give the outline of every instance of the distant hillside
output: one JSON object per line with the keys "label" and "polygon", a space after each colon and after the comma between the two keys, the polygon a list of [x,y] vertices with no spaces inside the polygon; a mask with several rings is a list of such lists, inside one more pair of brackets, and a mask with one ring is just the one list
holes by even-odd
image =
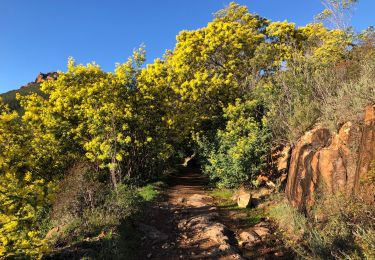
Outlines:
{"label": "distant hillside", "polygon": [[58,74],[57,72],[50,72],[45,74],[43,73],[39,73],[35,80],[21,87],[20,89],[14,90],[1,94],[0,95],[6,104],[10,105],[9,106],[12,110],[21,111],[21,107],[19,102],[16,99],[16,94],[19,93],[22,95],[27,95],[33,93],[41,94],[40,87],[40,85],[43,81],[48,80],[54,80],[57,78]]}

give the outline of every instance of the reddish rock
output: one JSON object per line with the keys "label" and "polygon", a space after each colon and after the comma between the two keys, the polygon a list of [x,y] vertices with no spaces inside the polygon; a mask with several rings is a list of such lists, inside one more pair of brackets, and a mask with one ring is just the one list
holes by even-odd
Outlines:
{"label": "reddish rock", "polygon": [[208,206],[212,204],[213,198],[209,196],[205,195],[197,194],[195,194],[186,199],[186,204],[187,204],[194,207],[203,207]]}
{"label": "reddish rock", "polygon": [[[285,192],[288,199],[292,205],[302,210],[308,208],[313,205],[317,189],[324,194],[332,194],[337,192],[341,192],[350,195],[360,188],[360,180],[364,180],[368,179],[368,173],[375,161],[375,106],[371,106],[366,109],[364,126],[361,129],[349,122],[343,125],[338,133],[332,133],[327,129],[318,126],[304,135],[297,143],[292,152],[288,174],[288,178]],[[360,140],[358,150],[358,141]]]}
{"label": "reddish rock", "polygon": [[[366,188],[371,189],[375,189],[374,184],[371,184],[366,181],[369,177],[368,174],[371,169],[375,168],[375,106],[368,106],[365,112],[364,126],[363,127],[359,150],[358,162],[355,177],[356,175],[355,189],[357,192],[360,188],[361,181],[367,185],[371,186]],[[371,197],[365,199],[373,201],[374,203],[374,198],[372,194]]]}
{"label": "reddish rock", "polygon": [[328,145],[331,136],[329,130],[318,126],[306,133],[298,142],[292,152],[286,188],[286,196],[293,206],[300,208],[307,204],[313,204],[313,194],[316,188],[317,180],[316,172],[312,168],[311,163],[316,151]]}
{"label": "reddish rock", "polygon": [[242,242],[249,243],[253,244],[256,243],[260,242],[261,239],[257,233],[249,231],[242,231],[239,236]]}
{"label": "reddish rock", "polygon": [[44,81],[43,76],[42,72],[41,74],[40,72],[35,80],[35,83],[42,83]]}
{"label": "reddish rock", "polygon": [[46,240],[51,240],[57,237],[62,228],[62,226],[58,226],[56,227],[55,227],[48,231],[45,237]]}
{"label": "reddish rock", "polygon": [[41,83],[46,80],[56,80],[58,76],[58,73],[56,72],[50,72],[45,74],[43,73],[39,73],[35,80],[35,83]]}
{"label": "reddish rock", "polygon": [[270,235],[270,229],[266,227],[263,227],[257,226],[253,228],[253,230],[259,237],[264,238]]}
{"label": "reddish rock", "polygon": [[[361,141],[360,145],[358,165],[356,175],[358,176],[358,180],[361,178],[365,177],[367,173],[370,169],[371,165],[375,160],[375,106],[367,107],[365,114],[365,122],[363,128]],[[358,186],[359,182],[355,185]]]}
{"label": "reddish rock", "polygon": [[327,147],[325,147],[318,151],[314,156],[311,164],[312,168],[319,180],[320,189],[328,194],[332,194],[339,191],[340,192],[351,194],[354,188],[355,176],[355,167],[352,166],[356,164],[355,159],[355,155],[351,152],[350,148],[352,144],[351,137],[355,131],[352,123],[348,122],[342,126],[338,134],[333,134],[331,144]]}

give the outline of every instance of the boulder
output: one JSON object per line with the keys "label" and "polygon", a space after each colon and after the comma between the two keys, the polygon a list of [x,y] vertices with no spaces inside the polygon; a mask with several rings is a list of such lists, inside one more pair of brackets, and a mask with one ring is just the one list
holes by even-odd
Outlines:
{"label": "boulder", "polygon": [[238,207],[242,208],[246,208],[250,206],[251,202],[251,195],[250,191],[248,191],[243,188],[241,188],[238,193],[237,198],[237,203]]}

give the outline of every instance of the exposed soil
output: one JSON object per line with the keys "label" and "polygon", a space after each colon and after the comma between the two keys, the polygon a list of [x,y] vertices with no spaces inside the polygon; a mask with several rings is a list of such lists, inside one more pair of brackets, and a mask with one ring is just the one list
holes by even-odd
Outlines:
{"label": "exposed soil", "polygon": [[[283,251],[276,239],[272,234],[265,239],[259,237],[258,243],[250,247],[238,242],[240,233],[256,223],[238,221],[236,214],[241,215],[239,211],[221,206],[216,206],[217,202],[208,192],[208,180],[202,175],[198,169],[188,168],[183,168],[179,173],[171,177],[168,182],[169,186],[160,197],[157,202],[153,203],[146,211],[145,217],[139,227],[143,234],[140,259],[290,259]],[[259,219],[258,226],[266,225],[269,232],[273,231],[272,224],[266,220]],[[242,217],[248,217],[242,213]]]}

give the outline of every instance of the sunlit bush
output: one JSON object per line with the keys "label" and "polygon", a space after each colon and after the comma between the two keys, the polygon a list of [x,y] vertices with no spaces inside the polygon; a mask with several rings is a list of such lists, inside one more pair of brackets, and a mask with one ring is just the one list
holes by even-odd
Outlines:
{"label": "sunlit bush", "polygon": [[227,121],[226,126],[224,130],[218,130],[215,141],[210,143],[206,140],[199,140],[202,155],[205,159],[204,172],[209,175],[212,180],[217,182],[219,186],[234,187],[244,183],[250,184],[254,177],[261,172],[266,165],[267,157],[270,147],[269,139],[271,134],[268,129],[266,120],[262,114],[262,106],[255,100],[242,101],[238,99],[235,104],[229,105],[224,111],[224,116]]}

